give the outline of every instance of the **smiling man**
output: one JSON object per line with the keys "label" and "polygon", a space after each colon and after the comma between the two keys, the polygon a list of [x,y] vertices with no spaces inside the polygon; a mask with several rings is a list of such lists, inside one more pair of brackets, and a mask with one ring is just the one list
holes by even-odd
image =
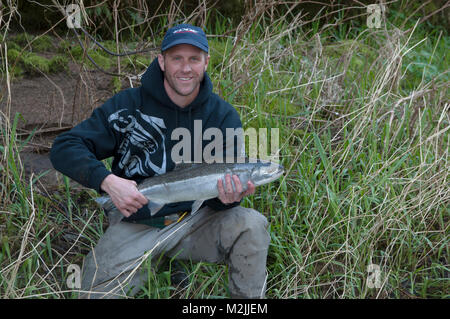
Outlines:
{"label": "smiling man", "polygon": [[[93,250],[89,253],[84,262],[82,280],[82,298],[111,298],[135,294],[148,278],[145,269],[137,270],[146,252],[151,251],[151,257],[156,260],[162,255],[186,260],[225,263],[229,266],[229,289],[231,297],[250,298],[261,298],[265,295],[266,261],[270,237],[267,231],[267,220],[263,215],[252,209],[243,208],[239,204],[243,197],[253,193],[256,187],[250,182],[245,193],[237,176],[225,176],[225,186],[220,178],[217,183],[219,197],[204,202],[197,214],[189,215],[193,202],[168,204],[151,217],[147,200],[137,189],[137,184],[145,178],[163,174],[174,169],[175,164],[171,157],[171,151],[176,142],[171,140],[171,132],[180,127],[193,131],[194,121],[201,121],[203,131],[209,128],[219,129],[225,134],[227,128],[241,128],[242,124],[235,109],[212,91],[212,83],[206,72],[209,60],[209,45],[205,34],[201,28],[185,24],[168,29],[161,46],[161,52],[148,68],[141,80],[142,86],[121,91],[94,111],[91,117],[56,138],[51,151],[51,159],[55,168],[83,185],[109,194],[118,211],[125,217],[119,222],[110,221],[110,225]],[[224,155],[231,149],[233,156],[243,156],[233,136],[233,143],[225,138]],[[103,164],[102,160],[109,157],[114,158],[110,172]],[[197,142],[192,134],[192,155]],[[200,141],[202,149],[207,142]]]}
{"label": "smiling man", "polygon": [[200,85],[203,80],[204,76],[209,60],[209,56],[203,51],[194,46],[186,44],[179,44],[169,49],[158,55],[158,62],[161,69],[164,73],[164,87],[168,95],[175,103],[181,107],[185,107],[193,101],[198,94],[200,89]]}

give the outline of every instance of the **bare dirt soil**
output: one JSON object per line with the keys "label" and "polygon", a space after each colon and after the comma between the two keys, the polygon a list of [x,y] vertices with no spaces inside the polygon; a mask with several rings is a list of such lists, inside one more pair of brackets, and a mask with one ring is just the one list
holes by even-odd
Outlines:
{"label": "bare dirt soil", "polygon": [[[94,109],[102,104],[113,95],[112,77],[98,70],[87,70],[78,64],[69,62],[69,71],[56,74],[43,74],[39,76],[26,76],[11,81],[11,104],[9,108],[4,100],[0,105],[0,110],[9,116],[12,123],[16,113],[20,113],[17,132],[18,138],[23,141],[34,131],[33,136],[21,151],[20,156],[27,179],[33,172],[36,176],[48,171],[40,180],[40,184],[46,185],[47,189],[52,189],[61,183],[61,176],[53,168],[49,159],[49,152],[54,139],[58,134],[69,129],[90,115]],[[128,82],[122,81],[122,89],[130,87]],[[2,91],[6,94],[6,84],[1,84]]]}

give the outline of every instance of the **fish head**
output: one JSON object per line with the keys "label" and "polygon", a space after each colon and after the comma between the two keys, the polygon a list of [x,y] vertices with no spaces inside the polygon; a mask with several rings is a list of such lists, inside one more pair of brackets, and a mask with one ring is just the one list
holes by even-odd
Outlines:
{"label": "fish head", "polygon": [[283,166],[273,162],[259,160],[256,164],[252,170],[251,177],[251,181],[257,186],[265,184],[273,181],[279,178],[284,172]]}

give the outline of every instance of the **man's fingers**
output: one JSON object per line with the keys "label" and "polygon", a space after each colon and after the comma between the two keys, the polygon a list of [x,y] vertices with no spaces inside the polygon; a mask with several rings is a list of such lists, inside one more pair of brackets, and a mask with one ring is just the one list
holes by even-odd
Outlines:
{"label": "man's fingers", "polygon": [[217,187],[218,185],[219,199],[221,199],[223,202],[226,198],[225,192],[222,179],[219,179],[218,182]]}
{"label": "man's fingers", "polygon": [[237,175],[233,175],[233,177],[232,177],[235,187],[235,189],[233,193],[232,194],[233,198],[232,200],[233,202],[237,202],[241,200],[243,196],[243,188],[239,178]]}
{"label": "man's fingers", "polygon": [[138,209],[137,207],[129,204],[125,204],[118,207],[118,208],[122,210],[127,212],[127,213],[131,214],[135,213]]}
{"label": "man's fingers", "polygon": [[230,174],[226,174],[225,178],[226,186],[226,192],[229,194],[233,193],[233,189],[232,185],[231,178]]}
{"label": "man's fingers", "polygon": [[143,194],[139,193],[136,199],[139,204],[144,205],[148,204],[148,200]]}
{"label": "man's fingers", "polygon": [[132,213],[130,212],[126,209],[124,211],[125,215],[124,213],[125,217],[130,217]]}
{"label": "man's fingers", "polygon": [[237,175],[233,175],[233,179],[235,187],[236,193],[241,194],[243,192],[243,188],[239,178]]}
{"label": "man's fingers", "polygon": [[221,201],[222,203],[227,204],[231,203],[231,202],[228,197],[229,197],[225,190],[222,179],[219,179],[218,182],[218,190],[219,194],[218,197]]}
{"label": "man's fingers", "polygon": [[127,200],[127,205],[130,205],[138,209],[142,208],[142,206],[148,204],[148,199],[137,189],[135,181],[131,181],[135,184],[135,188],[132,192],[128,201]]}
{"label": "man's fingers", "polygon": [[219,195],[224,195],[225,192],[224,191],[223,183],[222,179],[219,179],[218,182],[218,187]]}
{"label": "man's fingers", "polygon": [[255,185],[251,182],[250,181],[247,183],[248,187],[244,194],[243,193],[243,197],[249,195],[253,194],[255,191]]}
{"label": "man's fingers", "polygon": [[[236,177],[239,181],[239,178],[238,177],[234,175],[233,177],[229,174],[228,173],[225,177],[226,183],[226,198],[227,198],[226,202],[228,203],[232,203],[238,201],[239,201],[239,199],[240,193],[239,193],[233,189],[233,183],[232,178],[234,181]],[[242,191],[242,186],[241,189]]]}
{"label": "man's fingers", "polygon": [[[218,198],[225,204],[228,204],[240,201],[242,198],[255,192],[255,185],[249,181],[247,185],[247,189],[248,190],[244,191],[242,184],[239,178],[240,177],[236,175],[230,176],[228,173],[225,177],[225,186],[223,185],[224,183],[222,179],[218,179],[218,190],[219,194]],[[234,190],[232,182],[234,184]]]}
{"label": "man's fingers", "polygon": [[148,199],[137,189],[137,184],[134,180],[130,180],[134,185],[135,186],[133,191],[134,193],[132,197],[135,202],[136,202],[135,204],[140,208],[148,203]]}
{"label": "man's fingers", "polygon": [[111,173],[105,180],[102,184],[105,191],[110,195],[112,200],[114,204],[121,213],[126,217],[128,217],[137,212],[141,208],[148,203],[148,199],[138,190],[136,181],[122,178],[116,176]]}
{"label": "man's fingers", "polygon": [[144,205],[141,204],[137,201],[131,198],[129,198],[127,199],[122,201],[116,204],[116,206],[120,211],[129,215],[133,214],[134,213]]}
{"label": "man's fingers", "polygon": [[117,207],[124,217],[128,217],[132,214],[126,209],[125,209]]}
{"label": "man's fingers", "polygon": [[127,217],[129,217],[137,211],[135,209],[125,208],[127,209],[123,209],[124,215]]}

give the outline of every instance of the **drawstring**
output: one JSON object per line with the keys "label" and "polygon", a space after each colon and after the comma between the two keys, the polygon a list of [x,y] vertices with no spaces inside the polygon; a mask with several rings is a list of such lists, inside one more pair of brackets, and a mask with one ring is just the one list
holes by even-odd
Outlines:
{"label": "drawstring", "polygon": [[[189,107],[188,117],[189,127],[189,132],[191,132],[191,136],[194,137],[195,137],[195,134],[193,134],[192,129],[192,118],[191,113],[192,107]],[[190,161],[192,162],[195,157],[193,152],[191,152],[191,157]],[[193,144],[192,145],[194,153],[195,151],[195,139]]]}
{"label": "drawstring", "polygon": [[189,107],[189,114],[188,119],[190,127],[189,126],[189,131],[192,132],[192,117],[191,115],[192,107]]}
{"label": "drawstring", "polygon": [[[188,128],[192,138],[194,137],[193,130],[193,124],[192,126],[193,119],[192,110],[192,106],[188,106]],[[175,129],[180,127],[180,115],[182,118],[182,114],[186,114],[184,112],[180,113],[180,111],[178,107],[175,107],[175,119],[176,124]],[[192,161],[192,157],[190,160]],[[195,145],[195,140],[194,143]]]}

